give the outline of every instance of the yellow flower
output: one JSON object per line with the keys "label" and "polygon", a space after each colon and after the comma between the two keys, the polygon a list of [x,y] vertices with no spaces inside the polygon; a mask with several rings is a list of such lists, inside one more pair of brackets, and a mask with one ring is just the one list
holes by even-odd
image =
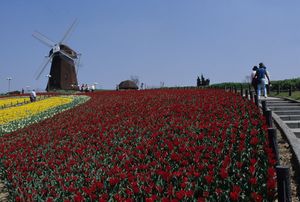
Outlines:
{"label": "yellow flower", "polygon": [[15,105],[19,103],[23,103],[28,102],[30,101],[29,97],[14,97],[12,98],[4,98],[0,99],[0,108],[2,108],[6,106],[10,106]]}
{"label": "yellow flower", "polygon": [[12,121],[25,118],[39,113],[46,110],[62,105],[69,103],[73,100],[71,97],[52,97],[50,98],[28,104],[23,105],[4,109],[0,110],[0,125],[5,124]]}

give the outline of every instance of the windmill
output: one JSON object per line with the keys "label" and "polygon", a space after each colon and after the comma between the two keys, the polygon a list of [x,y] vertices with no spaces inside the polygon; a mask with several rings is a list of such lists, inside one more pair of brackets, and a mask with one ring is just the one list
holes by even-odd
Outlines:
{"label": "windmill", "polygon": [[40,67],[36,74],[36,80],[38,80],[46,68],[51,61],[50,73],[46,76],[48,77],[48,81],[46,89],[47,91],[52,90],[60,90],[58,89],[67,90],[78,90],[77,72],[76,67],[79,62],[81,54],[77,53],[68,46],[64,44],[64,42],[70,34],[78,20],[75,20],[58,43],[56,43],[51,40],[44,35],[36,31],[31,35],[47,46],[51,49],[43,64]]}

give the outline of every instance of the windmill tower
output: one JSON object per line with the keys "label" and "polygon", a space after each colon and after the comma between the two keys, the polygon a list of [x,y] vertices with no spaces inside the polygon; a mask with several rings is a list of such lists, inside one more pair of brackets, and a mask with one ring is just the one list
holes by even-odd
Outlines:
{"label": "windmill tower", "polygon": [[42,34],[37,31],[33,33],[33,37],[34,37],[44,44],[51,48],[45,62],[41,66],[38,71],[36,75],[36,79],[38,80],[46,68],[51,61],[50,73],[46,76],[48,77],[48,81],[46,89],[47,91],[52,90],[60,90],[58,89],[67,90],[77,90],[79,89],[78,85],[77,76],[76,66],[78,65],[81,54],[77,53],[68,46],[63,43],[71,32],[77,22],[76,19],[66,32],[62,39],[57,43],[54,42]]}

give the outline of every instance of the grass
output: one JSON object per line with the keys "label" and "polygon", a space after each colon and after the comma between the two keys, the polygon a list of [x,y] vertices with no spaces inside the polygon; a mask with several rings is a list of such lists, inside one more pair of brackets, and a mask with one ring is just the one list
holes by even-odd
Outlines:
{"label": "grass", "polygon": [[296,100],[300,100],[300,91],[293,91],[291,95],[292,96],[289,96],[289,92],[288,91],[286,92],[280,92],[279,95],[276,91],[272,92],[271,90],[270,95],[270,96],[275,97],[285,97],[290,98]]}

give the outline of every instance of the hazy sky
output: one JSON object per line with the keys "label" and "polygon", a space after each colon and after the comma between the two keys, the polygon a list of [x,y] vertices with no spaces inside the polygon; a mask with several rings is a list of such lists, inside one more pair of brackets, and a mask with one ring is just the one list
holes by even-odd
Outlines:
{"label": "hazy sky", "polygon": [[98,87],[106,89],[115,89],[116,84],[133,76],[138,76],[140,81],[149,86],[159,86],[161,81],[167,86],[183,86],[196,85],[196,78],[202,74],[213,83],[228,82],[239,82],[244,81],[246,76],[250,74],[251,68],[262,61],[267,67],[273,80],[279,80],[300,77],[300,0],[294,0],[151,0],[96,0],[92,1],[58,0],[45,1],[21,0],[2,0],[0,6],[0,41],[1,45],[0,66],[0,92],[5,92],[9,89],[7,77],[12,77],[10,90],[20,90],[25,87],[44,89],[50,69],[50,64],[37,82],[34,76],[50,49],[31,36],[35,29],[54,41],[59,41],[74,20],[78,18],[78,24],[66,42],[72,48],[82,54],[78,77],[79,83],[99,83]]}

